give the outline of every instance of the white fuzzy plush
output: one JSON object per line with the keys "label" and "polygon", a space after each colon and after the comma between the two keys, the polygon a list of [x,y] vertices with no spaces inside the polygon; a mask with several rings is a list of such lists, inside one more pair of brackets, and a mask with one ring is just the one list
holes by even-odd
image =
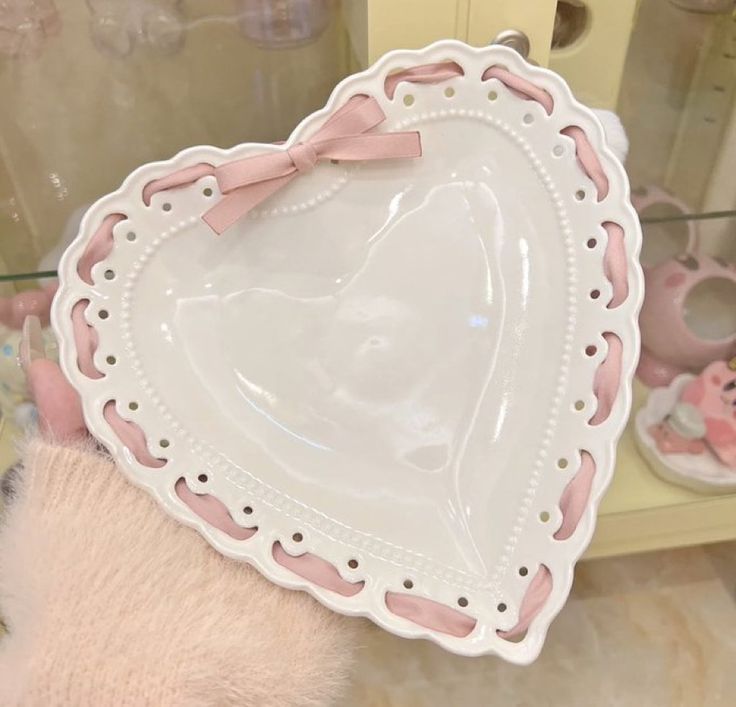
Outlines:
{"label": "white fuzzy plush", "polygon": [[27,451],[20,490],[9,508],[0,537],[0,604],[9,633],[0,639],[0,704],[4,707],[105,707],[128,705],[138,707],[279,707],[333,705],[347,677],[358,622],[330,613],[304,593],[283,590],[267,582],[252,567],[227,559],[208,546],[196,532],[168,518],[147,493],[127,482],[110,460],[88,448],[54,446],[36,440]]}
{"label": "white fuzzy plush", "polygon": [[628,153],[629,143],[624,127],[618,115],[612,111],[606,110],[598,109],[593,111],[603,125],[608,144],[611,149],[622,162],[624,162]]}

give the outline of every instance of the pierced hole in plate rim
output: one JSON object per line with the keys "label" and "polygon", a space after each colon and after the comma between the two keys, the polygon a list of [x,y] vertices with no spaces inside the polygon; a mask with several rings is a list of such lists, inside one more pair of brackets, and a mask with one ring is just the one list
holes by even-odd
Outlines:
{"label": "pierced hole in plate rim", "polygon": [[157,469],[166,465],[168,459],[155,457],[149,452],[145,435],[141,427],[132,421],[124,420],[117,411],[116,401],[113,399],[106,402],[103,408],[103,417],[122,444],[126,446],[138,462],[147,467]]}
{"label": "pierced hole in plate rim", "polygon": [[492,79],[496,79],[501,82],[510,93],[523,99],[534,101],[541,105],[548,115],[552,113],[554,106],[554,101],[549,92],[533,83],[524,79],[510,71],[507,67],[501,64],[494,64],[486,69],[481,76],[481,81],[486,81]]}
{"label": "pierced hole in plate rim", "polygon": [[519,608],[519,616],[516,625],[507,631],[497,630],[497,635],[505,640],[516,643],[523,641],[531,624],[539,613],[544,607],[552,590],[552,577],[547,565],[541,564],[538,570],[529,583]]}
{"label": "pierced hole in plate rim", "polygon": [[585,197],[586,195],[585,190],[582,189],[578,189],[575,193],[575,199],[579,201],[582,201]]}
{"label": "pierced hole in plate rim", "polygon": [[590,357],[594,356],[597,352],[597,346],[593,345],[590,345],[586,346],[585,351],[586,356]]}
{"label": "pierced hole in plate rim", "polygon": [[507,605],[504,603],[502,602],[497,605],[497,610],[502,613],[506,611],[507,609]]}
{"label": "pierced hole in plate rim", "polygon": [[461,607],[467,607],[469,603],[467,598],[463,596],[462,596],[457,599],[457,604]]}
{"label": "pierced hole in plate rim", "polygon": [[358,594],[365,586],[365,581],[351,582],[343,579],[335,566],[314,554],[310,553],[303,553],[299,555],[290,555],[277,540],[272,547],[272,556],[277,563],[294,573],[312,582],[318,586],[348,597]]}
{"label": "pierced hole in plate rim", "polygon": [[167,202],[164,202],[161,207],[163,211],[168,212],[172,210],[172,206],[171,203]]}
{"label": "pierced hole in plate rim", "polygon": [[392,592],[386,592],[384,596],[385,605],[390,612],[416,624],[438,632],[462,638],[468,635],[475,629],[477,622],[475,618],[448,606],[429,599],[411,594]]}
{"label": "pierced hole in plate rim", "polygon": [[590,292],[590,298],[594,300],[598,299],[600,296],[600,290],[596,289],[595,289]]}
{"label": "pierced hole in plate rim", "polygon": [[357,569],[359,565],[359,563],[356,559],[352,559],[347,562],[349,568],[353,569]]}
{"label": "pierced hole in plate rim", "polygon": [[534,118],[532,114],[528,113],[523,116],[522,121],[524,124],[529,125],[533,123],[534,122]]}
{"label": "pierced hole in plate rim", "polygon": [[487,95],[488,100],[492,102],[497,100],[498,96],[498,95],[497,91],[493,90],[491,90]]}
{"label": "pierced hole in plate rim", "polygon": [[117,361],[116,357],[112,355],[108,355],[106,358],[106,362],[110,365],[115,365]]}
{"label": "pierced hole in plate rim", "polygon": [[444,89],[444,95],[448,98],[452,98],[455,94],[455,90],[453,87],[449,86]]}
{"label": "pierced hole in plate rim", "polygon": [[604,359],[600,364],[595,373],[593,385],[594,393],[597,403],[595,411],[589,421],[591,425],[598,425],[604,422],[610,414],[618,394],[622,368],[623,345],[619,336],[612,332],[603,332],[603,338],[608,348]]}
{"label": "pierced hole in plate rim", "polygon": [[190,510],[210,525],[236,540],[248,540],[257,533],[258,527],[245,528],[236,523],[224,503],[213,495],[196,493],[189,489],[186,481],[183,477],[178,479],[175,485],[175,493],[184,504],[188,506]]}
{"label": "pierced hole in plate rim", "polygon": [[574,404],[574,409],[577,411],[581,411],[585,409],[585,402],[582,400],[576,400]]}
{"label": "pierced hole in plate rim", "polygon": [[586,242],[586,246],[590,249],[592,249],[596,247],[597,243],[597,239],[593,238],[591,238]]}
{"label": "pierced hole in plate rim", "polygon": [[103,309],[98,312],[98,317],[103,320],[108,318],[109,317],[109,313],[107,310]]}
{"label": "pierced hole in plate rim", "polygon": [[564,147],[561,145],[555,145],[553,148],[552,152],[555,157],[559,157],[563,155],[564,153]]}
{"label": "pierced hole in plate rim", "polygon": [[302,542],[303,538],[303,537],[302,533],[298,532],[297,532],[292,535],[292,540],[297,543]]}
{"label": "pierced hole in plate rim", "polygon": [[414,97],[412,94],[408,94],[403,97],[403,102],[405,106],[409,107],[413,105],[415,101]]}
{"label": "pierced hole in plate rim", "polygon": [[126,238],[129,242],[133,242],[136,240],[137,236],[135,232],[131,231],[126,234]]}
{"label": "pierced hole in plate rim", "polygon": [[206,483],[208,480],[208,476],[205,474],[199,474],[197,478],[197,480],[201,483]]}
{"label": "pierced hole in plate rim", "polygon": [[98,336],[94,328],[87,322],[86,311],[90,304],[90,299],[82,299],[74,304],[71,313],[74,340],[77,352],[77,364],[81,373],[91,379],[98,379],[104,377],[103,373],[96,368],[93,358],[98,346]]}
{"label": "pierced hole in plate rim", "polygon": [[107,280],[111,280],[115,278],[115,272],[111,269],[106,269],[104,273],[104,278]]}
{"label": "pierced hole in plate rim", "polygon": [[562,523],[553,536],[555,540],[566,540],[574,533],[586,508],[596,471],[596,464],[591,454],[586,450],[580,450],[581,460],[580,466],[565,488],[560,498],[559,505],[562,516]]}
{"label": "pierced hole in plate rim", "polygon": [[403,82],[437,84],[457,77],[464,76],[464,69],[453,59],[448,59],[432,65],[431,75],[427,75],[423,67],[398,68],[390,72],[384,80],[384,90],[387,97],[393,100],[397,86]]}
{"label": "pierced hole in plate rim", "polygon": [[205,187],[202,192],[204,196],[209,197],[213,195],[213,189],[209,187]]}
{"label": "pierced hole in plate rim", "polygon": [[597,202],[608,196],[609,188],[609,180],[584,130],[576,125],[570,125],[560,130],[561,134],[573,140],[575,147],[575,154],[578,165],[594,184]]}
{"label": "pierced hole in plate rim", "polygon": [[93,266],[107,258],[113,248],[114,242],[113,230],[116,225],[128,217],[121,213],[113,213],[105,216],[101,223],[87,243],[82,254],[77,263],[77,272],[81,279],[89,285],[93,284],[91,271]]}
{"label": "pierced hole in plate rim", "polygon": [[524,577],[528,575],[528,568],[524,566],[523,566],[519,568],[518,572],[520,576]]}
{"label": "pierced hole in plate rim", "polygon": [[569,463],[567,459],[565,458],[561,458],[557,460],[557,465],[559,469],[563,469],[567,468]]}
{"label": "pierced hole in plate rim", "polygon": [[607,304],[607,309],[615,308],[625,301],[628,296],[628,277],[625,247],[625,235],[622,227],[615,222],[607,221],[602,224],[607,236],[607,242],[604,257],[604,272],[612,287],[612,295],[610,300]]}
{"label": "pierced hole in plate rim", "polygon": [[133,401],[132,401],[128,404],[128,408],[132,411],[134,411],[138,409],[139,408],[139,404],[137,402]]}
{"label": "pierced hole in plate rim", "polygon": [[245,506],[243,509],[243,513],[247,515],[249,515],[253,513],[253,508],[250,506]]}
{"label": "pierced hole in plate rim", "polygon": [[414,585],[412,580],[410,579],[405,579],[403,582],[403,586],[407,589],[412,589]]}
{"label": "pierced hole in plate rim", "polygon": [[168,439],[162,439],[159,441],[159,445],[163,448],[166,448],[170,446],[170,443]]}
{"label": "pierced hole in plate rim", "polygon": [[543,511],[539,513],[539,518],[542,523],[546,523],[550,521],[551,516],[549,512],[547,511]]}

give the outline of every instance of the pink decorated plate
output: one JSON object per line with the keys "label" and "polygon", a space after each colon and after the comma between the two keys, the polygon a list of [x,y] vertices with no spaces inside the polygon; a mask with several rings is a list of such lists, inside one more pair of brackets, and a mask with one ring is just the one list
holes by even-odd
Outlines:
{"label": "pink decorated plate", "polygon": [[64,371],[82,396],[86,422],[132,481],[150,492],[173,517],[199,530],[222,554],[249,562],[280,586],[307,590],[331,610],[367,617],[400,636],[425,638],[464,656],[494,653],[519,664],[533,661],[571,586],[574,565],[592,536],[597,504],[613,473],[615,444],[629,414],[631,378],[638,352],[637,315],[641,298],[640,235],[624,171],[606,145],[600,124],[554,73],[529,66],[511,50],[443,41],[420,51],[393,51],[371,68],[339,83],[324,109],[304,119],[284,145],[245,144],[226,150],[198,145],[167,161],[143,166],[89,210],[63,260],[53,314]]}

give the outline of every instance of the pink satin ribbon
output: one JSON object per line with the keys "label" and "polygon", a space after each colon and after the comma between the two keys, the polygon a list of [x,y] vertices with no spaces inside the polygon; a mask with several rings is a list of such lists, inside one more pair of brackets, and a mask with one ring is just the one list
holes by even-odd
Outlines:
{"label": "pink satin ribbon", "polygon": [[419,132],[367,133],[385,120],[385,114],[375,99],[365,95],[356,95],[334,113],[310,139],[295,144],[283,151],[262,154],[227,163],[216,168],[215,175],[224,198],[204,214],[203,219],[217,234],[221,233],[253,208],[290,182],[299,174],[311,171],[320,160],[340,160],[355,161],[418,157],[422,155]]}

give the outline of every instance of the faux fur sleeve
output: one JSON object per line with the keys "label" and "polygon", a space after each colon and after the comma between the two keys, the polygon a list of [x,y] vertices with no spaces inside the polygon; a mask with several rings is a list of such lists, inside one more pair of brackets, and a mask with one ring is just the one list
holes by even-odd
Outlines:
{"label": "faux fur sleeve", "polygon": [[355,639],[356,622],[330,613],[305,594],[283,590],[268,583],[251,567],[225,558],[212,550],[196,532],[171,521],[149,496],[126,481],[110,460],[88,447],[63,447],[32,440],[27,447],[15,497],[5,514],[0,539],[0,610],[9,632],[0,642],[0,705],[103,707],[110,705],[232,705],[257,707],[334,704],[346,680]]}

